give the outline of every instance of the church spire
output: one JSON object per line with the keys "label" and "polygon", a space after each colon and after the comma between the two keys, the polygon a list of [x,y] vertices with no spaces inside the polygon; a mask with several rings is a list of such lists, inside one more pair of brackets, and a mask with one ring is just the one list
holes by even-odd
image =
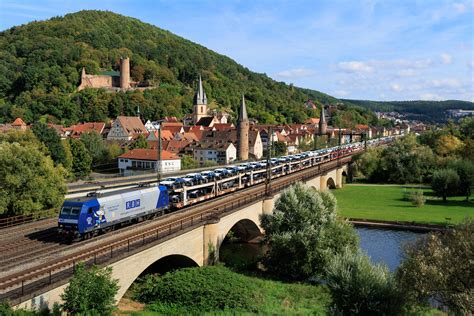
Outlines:
{"label": "church spire", "polygon": [[198,88],[195,95],[194,100],[194,104],[202,104],[207,105],[207,97],[205,92],[203,88],[201,75],[199,75]]}
{"label": "church spire", "polygon": [[246,107],[244,94],[242,94],[242,98],[240,106],[239,115],[239,121],[248,121],[248,119]]}

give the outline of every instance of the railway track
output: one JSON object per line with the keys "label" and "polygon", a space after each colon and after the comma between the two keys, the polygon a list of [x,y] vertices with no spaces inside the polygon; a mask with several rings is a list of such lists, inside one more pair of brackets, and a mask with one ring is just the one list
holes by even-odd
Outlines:
{"label": "railway track", "polygon": [[[142,225],[135,225],[126,230],[121,230],[77,244],[61,246],[55,243],[46,246],[42,245],[29,253],[20,251],[16,253],[16,266],[22,266],[22,269],[12,270],[8,268],[13,266],[13,258],[0,262],[0,267],[6,266],[5,272],[0,275],[0,299],[8,299],[18,302],[27,295],[41,288],[51,286],[56,282],[70,277],[77,262],[104,264],[118,260],[139,250],[144,247],[149,247],[166,237],[194,226],[203,225],[207,220],[263,199],[265,195],[265,184],[259,184],[203,203],[197,204],[148,222]],[[351,156],[329,162],[319,166],[301,170],[286,176],[272,180],[272,187],[275,192],[285,188],[298,181],[304,181],[320,174],[331,170],[340,163],[345,163],[351,160]],[[34,265],[25,264],[32,260],[36,261]],[[45,260],[37,260],[41,257],[52,258]]]}

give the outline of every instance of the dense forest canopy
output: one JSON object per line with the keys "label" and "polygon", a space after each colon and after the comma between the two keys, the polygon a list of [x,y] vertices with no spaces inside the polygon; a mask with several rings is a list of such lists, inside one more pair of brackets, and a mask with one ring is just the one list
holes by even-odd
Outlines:
{"label": "dense forest canopy", "polygon": [[[104,121],[120,114],[134,115],[139,104],[143,119],[154,119],[167,115],[181,116],[192,111],[192,99],[198,74],[202,74],[206,91],[212,107],[236,112],[242,92],[246,94],[249,115],[261,122],[272,123],[301,122],[308,117],[318,115],[319,111],[304,108],[303,103],[310,98],[318,104],[339,102],[335,98],[316,91],[298,88],[275,81],[265,75],[253,72],[227,57],[154,26],[129,17],[102,11],[81,11],[76,13],[15,27],[0,33],[0,121],[9,121],[19,116],[29,123],[39,120],[46,120],[68,125],[80,121]],[[86,89],[77,93],[82,66],[90,74],[97,74],[105,70],[118,70],[120,56],[129,56],[131,60],[132,79],[158,87],[144,92],[132,91],[113,93],[98,89]],[[371,117],[370,111],[358,109],[364,121]]]}
{"label": "dense forest canopy", "polygon": [[387,112],[394,111],[406,114],[408,119],[415,119],[432,122],[442,122],[447,121],[446,110],[455,109],[474,110],[474,103],[470,102],[457,100],[435,101],[380,101],[358,100],[342,100],[343,102],[356,105],[375,111]]}

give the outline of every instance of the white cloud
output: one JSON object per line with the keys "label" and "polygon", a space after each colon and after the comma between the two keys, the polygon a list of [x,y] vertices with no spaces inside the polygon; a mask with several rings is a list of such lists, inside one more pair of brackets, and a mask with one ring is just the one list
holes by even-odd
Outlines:
{"label": "white cloud", "polygon": [[435,101],[440,101],[444,99],[440,96],[434,93],[425,93],[420,95],[419,96],[420,100]]}
{"label": "white cloud", "polygon": [[392,83],[390,86],[391,90],[396,91],[394,92],[399,92],[403,90],[403,86],[399,84],[395,83]]}
{"label": "white cloud", "polygon": [[429,86],[436,88],[458,88],[462,86],[461,82],[460,81],[456,79],[447,78],[445,79],[434,79],[429,82]]}
{"label": "white cloud", "polygon": [[452,56],[450,54],[446,53],[442,53],[440,54],[443,64],[451,64],[452,62]]}
{"label": "white cloud", "polygon": [[348,92],[344,90],[337,90],[333,92],[334,95],[338,97],[344,97],[348,95]]}
{"label": "white cloud", "polygon": [[418,71],[417,73],[414,69],[401,69],[403,70],[398,71],[397,75],[400,77],[414,77],[418,75]]}
{"label": "white cloud", "polygon": [[454,10],[458,13],[462,13],[466,12],[467,8],[465,4],[461,3],[454,3],[452,6]]}
{"label": "white cloud", "polygon": [[345,62],[339,62],[338,64],[338,68],[344,71],[350,72],[363,73],[370,73],[374,70],[372,66],[365,62],[355,61],[349,61]]}
{"label": "white cloud", "polygon": [[474,60],[472,61],[471,61],[468,63],[469,67],[474,69]]}
{"label": "white cloud", "polygon": [[295,68],[297,69],[292,69],[279,72],[275,74],[275,76],[285,78],[297,78],[308,77],[314,75],[316,72],[313,70],[305,68]]}

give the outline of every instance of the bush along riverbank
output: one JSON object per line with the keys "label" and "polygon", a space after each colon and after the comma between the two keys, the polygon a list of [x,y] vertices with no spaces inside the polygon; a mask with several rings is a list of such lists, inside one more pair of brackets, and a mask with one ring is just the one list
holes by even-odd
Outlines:
{"label": "bush along riverbank", "polygon": [[154,275],[147,275],[136,284],[132,290],[134,299],[146,304],[146,309],[135,315],[147,315],[160,314],[164,315],[217,314],[273,314],[301,314],[324,315],[330,302],[330,295],[325,287],[321,286],[293,283],[286,283],[279,281],[259,278],[238,273],[222,265],[197,268],[187,268],[168,273],[162,276]]}

